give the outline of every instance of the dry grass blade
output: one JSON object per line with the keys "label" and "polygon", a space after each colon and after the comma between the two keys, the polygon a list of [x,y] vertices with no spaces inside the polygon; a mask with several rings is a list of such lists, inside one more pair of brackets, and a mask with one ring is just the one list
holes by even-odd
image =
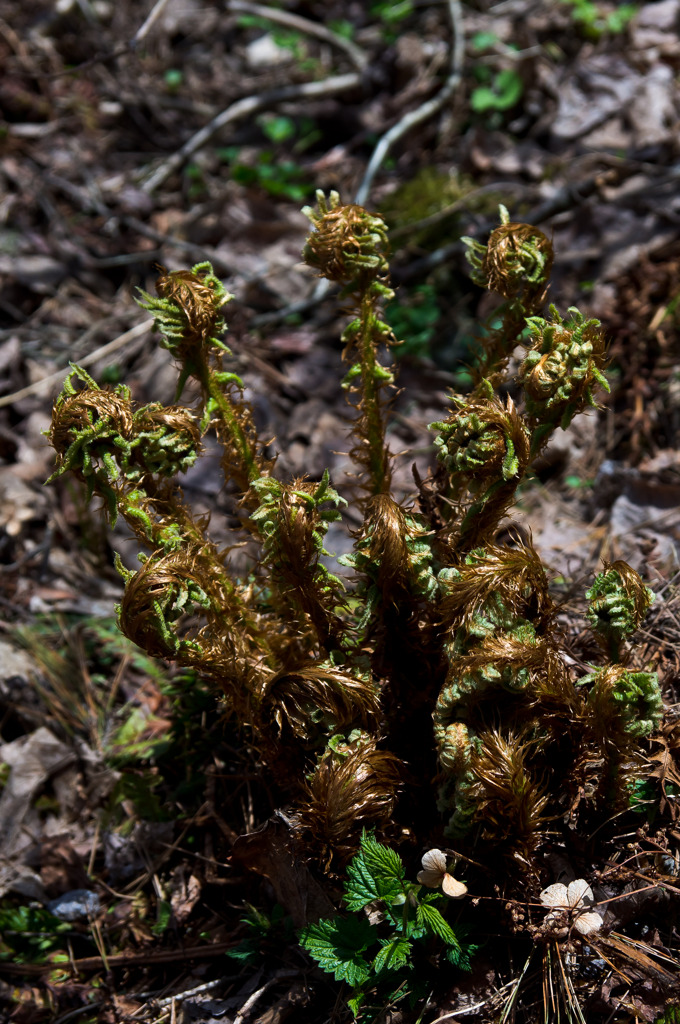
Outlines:
{"label": "dry grass blade", "polygon": [[575,993],[569,968],[565,963],[558,943],[551,944],[554,951],[559,970],[558,977],[563,1005],[568,1024],[586,1024],[580,1004]]}
{"label": "dry grass blade", "polygon": [[[662,977],[666,983],[676,983],[680,973],[680,963],[662,951],[658,950],[641,940],[637,940],[618,932],[611,932],[608,936],[598,939],[598,943],[617,953],[643,972],[645,976]],[[672,973],[654,959],[663,961],[674,969]],[[591,943],[595,949],[595,943]]]}
{"label": "dry grass blade", "polygon": [[527,959],[519,976],[514,983],[514,987],[508,1000],[505,1005],[503,1012],[499,1020],[498,1024],[510,1024],[514,1023],[517,1004],[522,984],[527,973],[534,955],[535,948],[531,948]]}

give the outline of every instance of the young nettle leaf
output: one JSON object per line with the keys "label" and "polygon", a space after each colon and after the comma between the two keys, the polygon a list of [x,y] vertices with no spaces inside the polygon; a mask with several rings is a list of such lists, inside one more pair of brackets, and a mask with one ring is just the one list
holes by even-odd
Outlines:
{"label": "young nettle leaf", "polygon": [[250,964],[261,958],[260,942],[252,938],[248,938],[243,940],[236,946],[226,952],[226,955],[230,958],[245,964]]}
{"label": "young nettle leaf", "polygon": [[444,941],[447,945],[460,950],[460,945],[456,936],[450,926],[445,920],[437,909],[429,903],[423,903],[418,907],[417,916],[418,924],[424,927],[432,934],[437,936]]}
{"label": "young nettle leaf", "polygon": [[456,968],[462,971],[471,971],[471,958],[477,951],[480,946],[474,945],[466,945],[465,949],[454,946],[447,946],[444,955],[447,961]]}
{"label": "young nettle leaf", "polygon": [[334,974],[336,980],[343,980],[356,987],[364,983],[371,975],[371,964],[362,956],[362,952],[377,941],[376,930],[365,917],[342,919],[325,919],[307,927],[300,935],[300,944],[318,963],[323,970]]}
{"label": "young nettle leaf", "polygon": [[381,940],[382,947],[373,962],[373,968],[376,974],[384,970],[397,970],[407,965],[412,952],[412,945],[405,936],[395,936],[390,939]]}
{"label": "young nettle leaf", "polygon": [[348,867],[348,879],[345,890],[345,902],[349,910],[357,911],[376,900],[381,900],[390,904],[404,894],[404,884],[405,870],[400,857],[396,852],[380,844],[373,838],[363,833],[360,851]]}

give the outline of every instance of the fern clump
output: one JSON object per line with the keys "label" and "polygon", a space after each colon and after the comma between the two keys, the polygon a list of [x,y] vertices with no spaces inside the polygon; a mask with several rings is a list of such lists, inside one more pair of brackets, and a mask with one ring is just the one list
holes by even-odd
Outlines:
{"label": "fern clump", "polygon": [[[160,276],[155,297],[143,292],[140,302],[154,317],[160,340],[178,363],[177,404],[135,406],[127,387],[105,390],[75,366],[54,406],[50,440],[58,455],[54,479],[70,471],[103,500],[103,515],[125,520],[143,548],[139,570],[125,571],[119,618],[121,630],[149,653],[191,667],[217,686],[270,769],[281,800],[295,805],[292,823],[315,862],[337,872],[357,852],[363,831],[424,850],[431,835],[484,842],[538,895],[545,881],[540,851],[557,840],[568,847],[577,820],[605,819],[623,807],[643,770],[639,743],[661,723],[662,706],[657,677],[634,662],[632,640],[652,597],[634,570],[620,561],[606,566],[587,592],[596,663],[580,674],[564,651],[545,566],[529,541],[499,540],[499,528],[530,468],[553,434],[594,402],[598,387],[607,387],[605,341],[601,325],[574,309],[542,315],[553,256],[551,242],[535,227],[511,223],[506,211],[486,246],[470,243],[475,280],[501,295],[500,327],[486,334],[469,394],[452,394],[450,407],[432,426],[436,459],[410,505],[391,492],[392,456],[384,439],[395,375],[388,353],[395,340],[381,310],[390,297],[387,234],[381,217],[318,193],[303,257],[315,272],[339,284],[351,319],[344,332],[345,390],[356,411],[350,432],[358,476],[355,495],[340,496],[326,471],[320,479],[282,480],[256,426],[222,336],[228,295],[208,264]],[[177,478],[193,463],[209,430],[221,443],[223,476],[239,494],[242,532],[256,554],[247,580],[233,575],[229,553],[211,542],[207,523],[186,504]],[[349,589],[326,564],[325,534],[351,499],[360,517],[353,553],[339,560],[355,574]],[[372,965],[379,973],[405,955],[406,932],[383,946]],[[200,394],[190,408],[179,401],[189,377]],[[426,933],[429,902],[420,902],[414,918]],[[507,368],[518,344],[525,349],[515,376]]]}

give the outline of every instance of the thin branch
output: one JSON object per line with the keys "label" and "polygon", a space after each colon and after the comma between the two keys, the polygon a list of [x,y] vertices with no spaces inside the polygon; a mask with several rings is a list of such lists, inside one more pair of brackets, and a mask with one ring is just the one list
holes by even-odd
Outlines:
{"label": "thin branch", "polygon": [[365,205],[374,177],[394,143],[414,127],[433,116],[451,97],[461,81],[464,52],[464,42],[462,10],[459,0],[448,0],[448,8],[451,21],[453,37],[450,62],[450,71],[446,81],[437,95],[424,103],[417,109],[409,112],[387,132],[379,141],[374,151],[354,200],[359,205]]}
{"label": "thin branch", "polygon": [[266,983],[250,995],[234,1019],[234,1024],[242,1024],[244,1018],[267,990],[273,983],[275,979],[270,979],[270,981]]}
{"label": "thin branch", "polygon": [[[151,963],[180,963],[184,964],[193,959],[210,959],[214,957],[223,957],[226,951],[234,947],[233,942],[205,943],[199,946],[185,947],[176,950],[166,949],[138,952],[134,950],[119,954],[111,955],[107,958],[109,968],[140,966],[148,967]],[[39,976],[54,970],[53,963],[35,964],[18,964],[6,961],[0,961],[0,974],[6,973]],[[87,971],[101,971],[103,964],[101,956],[97,955],[69,961],[66,965],[74,972]],[[223,977],[223,981],[235,980],[230,977]]]}
{"label": "thin branch", "polygon": [[154,6],[142,25],[135,34],[130,43],[130,47],[134,47],[145,38],[155,22],[162,13],[169,0],[157,0]]}
{"label": "thin branch", "polygon": [[233,1024],[243,1024],[244,1019],[257,1002],[260,1000],[264,993],[279,981],[285,978],[295,977],[299,972],[284,969],[279,971],[263,985],[249,996],[234,1018]]}
{"label": "thin branch", "polygon": [[[332,287],[325,278],[317,283],[313,293],[306,298],[289,304],[284,307],[254,316],[250,322],[250,326],[257,329],[278,323],[292,315],[305,314],[318,306]],[[339,291],[337,285],[333,291]],[[322,289],[321,285],[328,286]]]}
{"label": "thin branch", "polygon": [[[85,367],[92,364],[118,350],[128,343],[150,331],[155,321],[147,319],[128,330],[115,339],[90,353],[78,361],[78,365]],[[0,408],[11,405],[15,402],[31,395],[39,393],[44,389],[63,381],[65,369],[64,368],[11,394],[0,397]]]}
{"label": "thin branch", "polygon": [[465,1006],[445,1014],[437,1018],[431,1024],[444,1024],[445,1021],[450,1021],[454,1024],[457,1017],[476,1012],[488,1005],[493,1001],[498,998],[503,991],[515,985],[516,980],[512,980],[494,991],[487,999],[469,1006]]}
{"label": "thin branch", "polygon": [[266,108],[280,103],[305,97],[326,96],[356,88],[361,83],[361,76],[355,72],[297,85],[287,85],[243,98],[233,103],[187,140],[182,147],[159,165],[142,185],[143,191],[149,194],[166,181],[168,177],[209,140],[219,130],[232,122]]}
{"label": "thin branch", "polygon": [[99,63],[106,63],[135,50],[138,45],[147,35],[163,11],[169,0],[157,0],[148,16],[132,38],[109,52],[96,54],[79,65],[45,76],[50,79],[79,73]]}
{"label": "thin branch", "polygon": [[[107,219],[117,216],[121,224],[139,234],[156,242],[161,246],[169,246],[187,254],[196,263],[208,260],[218,272],[226,275],[235,274],[235,267],[226,261],[217,251],[156,230],[138,218],[131,215],[119,215],[106,205],[94,184],[87,190],[75,185],[69,180],[38,167],[27,164],[33,170],[36,182],[41,188],[46,184],[52,186],[71,199],[86,213],[94,212]],[[141,260],[149,261],[158,258],[161,254],[146,250],[137,253],[101,258],[93,257],[88,254],[79,255],[83,265],[97,267],[116,265],[126,261]]]}
{"label": "thin branch", "polygon": [[197,986],[158,1000],[153,1000],[160,1009],[171,1005],[173,1001],[178,1002],[183,1001],[194,996],[214,989],[224,984],[227,979],[220,977],[220,978],[209,981]]}
{"label": "thin branch", "polygon": [[361,48],[351,41],[332,31],[323,25],[292,13],[277,8],[273,8],[243,0],[231,0],[228,4],[228,10],[232,12],[241,12],[251,14],[319,39],[343,51],[359,71],[363,71],[368,65],[368,56]]}

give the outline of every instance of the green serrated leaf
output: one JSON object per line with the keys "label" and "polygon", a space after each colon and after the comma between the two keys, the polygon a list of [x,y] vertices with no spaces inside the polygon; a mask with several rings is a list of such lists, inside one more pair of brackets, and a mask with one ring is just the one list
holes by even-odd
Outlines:
{"label": "green serrated leaf", "polygon": [[460,945],[453,931],[450,926],[435,907],[430,904],[423,903],[418,907],[417,918],[419,924],[423,926],[432,934],[436,935],[441,939],[449,946],[460,949]]}
{"label": "green serrated leaf", "polygon": [[408,963],[412,949],[411,943],[403,936],[396,936],[389,940],[384,940],[384,944],[374,960],[373,965],[373,969],[377,973],[387,969],[392,970],[397,970]]}
{"label": "green serrated leaf", "polygon": [[371,975],[371,966],[361,953],[376,941],[376,929],[370,925],[367,919],[363,918],[347,918],[325,919],[307,927],[300,935],[300,944],[319,964],[327,973],[333,973],[336,980],[344,980],[354,987],[363,984]]}
{"label": "green serrated leaf", "polygon": [[431,892],[421,891],[418,897],[419,904],[440,904],[448,902],[439,891]]}
{"label": "green serrated leaf", "polygon": [[245,964],[252,963],[261,958],[261,950],[258,943],[252,939],[246,939],[231,949],[226,951],[226,955],[230,958]]}
{"label": "green serrated leaf", "polygon": [[390,904],[403,893],[404,866],[398,854],[364,833],[360,850],[347,869],[348,879],[345,890],[345,903],[350,910],[356,911],[376,900],[382,900]]}
{"label": "green serrated leaf", "polygon": [[471,957],[476,952],[479,947],[475,945],[469,945],[464,949],[453,946],[448,946],[444,953],[446,960],[459,970],[467,972],[471,971]]}
{"label": "green serrated leaf", "polygon": [[357,994],[347,1000],[347,1005],[356,1018],[359,1016],[359,1012],[366,998],[366,992],[358,992]]}

